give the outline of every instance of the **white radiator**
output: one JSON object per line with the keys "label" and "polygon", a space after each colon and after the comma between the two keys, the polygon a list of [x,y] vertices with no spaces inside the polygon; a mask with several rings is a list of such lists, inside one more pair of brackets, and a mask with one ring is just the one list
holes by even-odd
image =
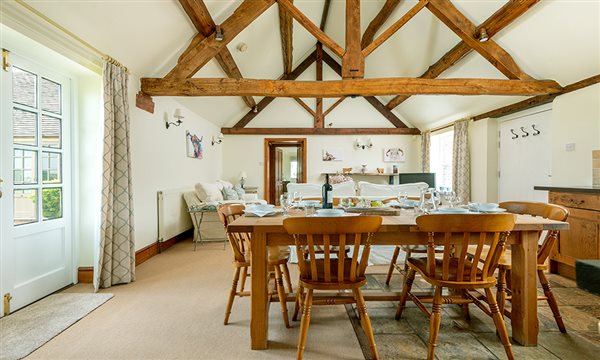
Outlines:
{"label": "white radiator", "polygon": [[193,191],[193,189],[185,188],[180,189],[157,191],[157,209],[158,231],[158,242],[162,242],[170,239],[177,235],[182,233],[193,227],[190,217],[187,210],[187,206],[183,197],[184,192]]}

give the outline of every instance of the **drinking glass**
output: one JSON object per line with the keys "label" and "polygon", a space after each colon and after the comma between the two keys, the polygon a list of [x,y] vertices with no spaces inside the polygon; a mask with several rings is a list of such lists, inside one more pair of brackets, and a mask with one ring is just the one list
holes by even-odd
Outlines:
{"label": "drinking glass", "polygon": [[397,196],[397,199],[401,207],[405,205],[408,198],[408,194],[405,192],[399,192]]}
{"label": "drinking glass", "polygon": [[295,206],[300,206],[302,201],[303,197],[301,192],[295,192],[294,191],[292,201],[297,205]]}
{"label": "drinking glass", "polygon": [[288,215],[288,210],[290,205],[289,198],[288,194],[286,193],[280,195],[280,205],[283,210],[283,215],[286,216]]}
{"label": "drinking glass", "polygon": [[310,202],[308,202],[304,205],[305,215],[306,216],[313,216],[316,212],[314,203]]}
{"label": "drinking glass", "polygon": [[451,208],[455,206],[456,202],[456,193],[452,191],[448,192],[447,192],[445,196],[446,200]]}

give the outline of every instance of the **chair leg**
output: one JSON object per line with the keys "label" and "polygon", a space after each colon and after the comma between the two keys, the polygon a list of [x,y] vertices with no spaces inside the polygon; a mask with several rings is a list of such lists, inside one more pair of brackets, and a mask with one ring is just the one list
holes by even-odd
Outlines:
{"label": "chair leg", "polygon": [[236,267],[233,277],[232,284],[226,308],[224,321],[224,325],[228,325],[229,318],[234,300],[236,295],[237,295],[237,288],[238,282],[240,275],[240,268]]}
{"label": "chair leg", "polygon": [[498,304],[499,312],[503,317],[506,303],[507,291],[507,272],[505,267],[501,266],[499,268],[497,284],[497,300]]}
{"label": "chair leg", "polygon": [[[466,320],[470,320],[471,318],[470,316],[469,303],[464,303],[466,304],[462,304],[463,315]],[[468,298],[467,294],[467,290],[463,290],[463,296],[464,298]]]}
{"label": "chair leg", "polygon": [[276,288],[282,310],[282,314],[284,322],[286,328],[290,328],[287,308],[286,295],[282,278],[282,272],[279,265],[274,265]]}
{"label": "chair leg", "polygon": [[408,297],[408,293],[410,292],[415,276],[415,270],[409,269],[406,275],[405,280],[397,310],[395,318],[396,320],[400,319],[400,318],[405,307],[406,301]]}
{"label": "chair leg", "polygon": [[496,302],[495,296],[490,288],[486,288],[485,291],[490,310],[499,336],[504,347],[507,355],[508,359],[513,360],[514,356],[511,345],[505,325],[503,317],[499,311],[498,305]]}
{"label": "chair leg", "polygon": [[354,297],[357,303],[357,306],[360,317],[361,324],[363,328],[368,341],[373,359],[377,360],[379,358],[376,346],[370,319],[367,313],[366,308],[366,304],[360,288],[353,289]]}
{"label": "chair leg", "polygon": [[412,250],[411,249],[407,249],[405,250],[406,254],[404,266],[405,273],[406,272],[409,270],[408,262],[409,257],[410,258],[412,254]]}
{"label": "chair leg", "polygon": [[240,292],[243,292],[245,288],[245,284],[247,279],[248,273],[248,267],[243,267],[242,270],[241,277]]}
{"label": "chair leg", "polygon": [[313,293],[313,289],[308,289],[306,296],[304,300],[304,305],[302,317],[301,321],[297,352],[297,360],[301,360],[303,356],[309,326],[310,322],[310,315],[312,303]]}
{"label": "chair leg", "polygon": [[300,310],[303,306],[303,301],[304,291],[303,287],[299,285],[297,288],[296,295],[295,307],[292,319],[293,321],[297,321],[298,314]]}
{"label": "chair leg", "polygon": [[389,285],[393,272],[400,250],[400,246],[396,246],[393,253],[390,263],[386,279],[386,285],[390,286]]}
{"label": "chair leg", "polygon": [[553,313],[556,322],[559,329],[563,334],[567,332],[560,313],[557,302],[555,298],[549,283],[543,271],[544,270],[538,270],[538,276],[548,303]]}
{"label": "chair leg", "polygon": [[432,311],[430,319],[430,331],[428,345],[428,353],[427,360],[435,360],[435,348],[441,322],[441,315],[442,293],[442,287],[438,285],[435,289],[433,301],[432,306]]}
{"label": "chair leg", "polygon": [[290,275],[288,265],[287,267],[287,262],[283,264],[282,265],[283,273],[284,277],[287,287],[287,292],[289,293],[293,293],[293,288]]}

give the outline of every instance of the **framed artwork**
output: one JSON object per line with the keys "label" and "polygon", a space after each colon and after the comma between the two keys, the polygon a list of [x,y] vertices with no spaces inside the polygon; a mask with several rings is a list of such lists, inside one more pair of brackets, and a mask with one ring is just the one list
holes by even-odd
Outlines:
{"label": "framed artwork", "polygon": [[405,153],[403,149],[399,148],[384,148],[383,151],[383,161],[386,162],[401,162],[405,161]]}
{"label": "framed artwork", "polygon": [[186,148],[187,156],[198,159],[203,159],[203,150],[202,145],[203,137],[199,137],[195,134],[190,133],[190,131],[186,131]]}
{"label": "framed artwork", "polygon": [[323,149],[323,155],[322,160],[325,161],[342,161],[343,159],[343,150],[339,148],[325,148],[327,149]]}

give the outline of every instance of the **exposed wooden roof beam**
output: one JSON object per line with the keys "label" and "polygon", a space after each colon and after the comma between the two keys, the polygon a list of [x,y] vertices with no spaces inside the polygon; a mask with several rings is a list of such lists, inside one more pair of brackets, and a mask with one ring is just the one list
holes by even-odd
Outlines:
{"label": "exposed wooden roof beam", "polygon": [[487,118],[498,118],[528,109],[552,102],[556,97],[567,93],[581,89],[588,86],[600,83],[600,74],[599,74],[574,83],[564,87],[561,91],[556,93],[536,96],[516,103],[477,115],[472,118],[475,120],[479,120]]}
{"label": "exposed wooden roof beam", "polygon": [[562,89],[559,84],[551,80],[509,80],[487,79],[454,79],[386,78],[325,81],[302,81],[250,79],[204,78],[175,79],[141,78],[141,90],[151,96],[244,96],[249,95],[279,97],[315,97],[368,96],[380,96],[396,94],[465,95],[520,95],[524,96],[554,93]]}
{"label": "exposed wooden roof beam", "polygon": [[[257,104],[256,108],[250,111],[239,120],[234,126],[234,128],[243,128],[263,110],[267,106],[276,98],[272,97],[265,97]],[[282,74],[279,79],[286,80],[294,80],[301,74],[311,65],[316,61],[316,51],[314,51],[305,59],[289,74]]]}
{"label": "exposed wooden roof beam", "polygon": [[419,129],[415,128],[221,128],[221,132],[226,135],[390,135],[394,134],[399,135],[419,135],[420,133]]}
{"label": "exposed wooden roof beam", "polygon": [[405,14],[387,29],[378,37],[374,40],[366,47],[362,51],[363,55],[366,57],[387,40],[419,12],[422,8],[426,6],[428,0],[419,0],[419,2]]}
{"label": "exposed wooden roof beam", "polygon": [[209,36],[197,43],[195,47],[186,53],[179,63],[167,74],[166,78],[175,79],[183,79],[191,77],[211,59],[225,48],[230,41],[273,4],[276,0],[244,0],[244,2],[236,9],[232,15],[221,24],[221,28],[223,32],[223,41],[216,40],[214,32]]}
{"label": "exposed wooden roof beam", "polygon": [[305,15],[288,0],[277,0],[280,6],[290,13],[293,18],[297,20],[300,24],[320,42],[324,45],[331,49],[335,54],[341,58],[344,53],[344,49],[331,38],[327,35],[319,28]]}
{"label": "exposed wooden roof beam", "polygon": [[[489,37],[493,36],[499,32],[540,1],[538,0],[524,0],[520,1],[510,1],[498,10],[476,29],[475,33],[479,32],[481,28],[485,28]],[[464,42],[462,41],[454,47],[435,63],[428,68],[420,77],[433,79],[438,77],[445,71],[473,50]],[[398,95],[385,105],[389,109],[393,109],[409,98],[409,96],[402,95]]]}
{"label": "exposed wooden roof beam", "polygon": [[325,0],[324,4],[323,11],[321,19],[320,28],[321,31],[325,31],[325,27],[327,22],[329,12],[331,1],[332,0]]}
{"label": "exposed wooden roof beam", "polygon": [[386,1],[377,15],[373,19],[367,27],[363,35],[361,43],[361,48],[363,49],[367,47],[373,40],[375,35],[380,29],[390,16],[399,4],[401,0],[386,0]]}
{"label": "exposed wooden roof beam", "polygon": [[[316,81],[323,81],[323,55],[324,51],[321,43],[316,43]],[[313,127],[318,128],[323,128],[324,126],[323,102],[323,98],[316,98],[316,111],[314,115],[314,123]]]}
{"label": "exposed wooden roof beam", "polygon": [[345,43],[346,48],[342,60],[342,78],[346,79],[351,78],[363,78],[364,74],[365,60],[361,48],[360,4],[360,0],[346,0],[346,6]]}
{"label": "exposed wooden roof beam", "polygon": [[281,39],[282,52],[283,56],[284,73],[288,74],[292,71],[293,67],[293,20],[290,14],[286,10],[279,6],[279,16]]}
{"label": "exposed wooden roof beam", "polygon": [[345,97],[341,97],[326,110],[323,114],[324,117],[328,115],[331,112],[347,98]]}
{"label": "exposed wooden roof beam", "polygon": [[315,111],[310,108],[302,99],[298,98],[293,98],[296,102],[308,112],[312,117],[316,117],[316,115]]}
{"label": "exposed wooden roof beam", "polygon": [[446,0],[428,0],[427,7],[433,14],[443,22],[465,42],[470,47],[476,51],[487,60],[501,72],[510,79],[515,79],[528,80],[532,78],[522,71],[508,52],[507,52],[494,41],[491,39],[481,43],[477,37],[476,26],[469,20],[450,2]]}
{"label": "exposed wooden roof beam", "polygon": [[[214,32],[216,25],[206,7],[203,0],[179,0],[184,10],[198,31],[203,36],[200,38],[196,37],[191,41],[196,44]],[[241,72],[227,47],[225,47],[214,57],[228,77],[238,79],[242,78]],[[251,96],[242,97],[242,98],[249,108],[253,108],[257,104]]]}
{"label": "exposed wooden roof beam", "polygon": [[[397,128],[406,128],[407,126],[390,110],[385,107],[376,97],[372,96],[367,96],[363,98],[369,102],[369,103],[389,121]],[[341,65],[334,59],[325,52],[323,55],[325,61],[331,69],[335,71],[341,77]]]}

